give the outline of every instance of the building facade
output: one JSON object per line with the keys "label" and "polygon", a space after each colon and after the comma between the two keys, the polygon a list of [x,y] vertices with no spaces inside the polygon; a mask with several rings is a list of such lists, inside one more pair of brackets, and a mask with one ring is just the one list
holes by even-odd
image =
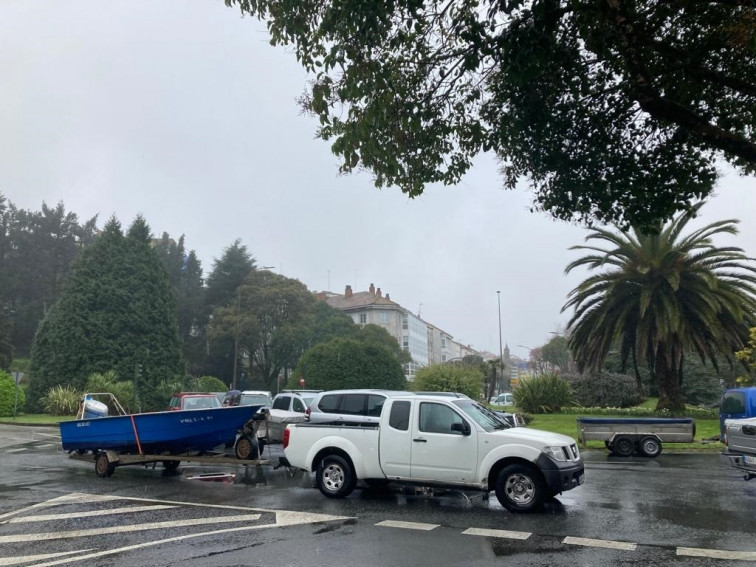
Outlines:
{"label": "building facade", "polygon": [[405,376],[409,381],[413,380],[418,369],[430,364],[446,362],[453,359],[477,353],[474,349],[453,340],[452,335],[427,322],[399,304],[391,300],[389,294],[383,295],[381,289],[371,284],[369,290],[364,292],[354,292],[348,284],[343,295],[327,292],[317,294],[319,298],[327,302],[330,306],[346,313],[359,325],[376,324],[386,329],[411,356],[412,361],[405,366]]}

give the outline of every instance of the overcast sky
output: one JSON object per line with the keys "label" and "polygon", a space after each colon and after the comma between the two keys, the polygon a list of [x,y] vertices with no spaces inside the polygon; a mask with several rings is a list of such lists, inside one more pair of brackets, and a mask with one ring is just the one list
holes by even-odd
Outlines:
{"label": "overcast sky", "polygon": [[[328,143],[314,139],[315,119],[301,115],[294,99],[303,92],[307,79],[290,49],[269,46],[265,23],[244,17],[218,0],[179,0],[108,2],[89,0],[3,0],[0,4],[0,192],[21,208],[39,210],[43,201],[52,206],[61,201],[83,220],[99,214],[99,227],[113,214],[126,226],[141,212],[157,236],[167,231],[174,239],[184,233],[187,248],[196,250],[207,275],[224,248],[240,237],[260,266],[273,266],[276,272],[299,279],[311,289],[342,292],[347,284],[361,292],[373,283],[394,300],[474,348],[499,353],[499,333],[497,291],[501,291],[501,337],[514,355],[524,356],[563,329],[568,315],[559,313],[568,293],[586,274],[563,275],[566,264],[579,255],[567,249],[582,242],[587,230],[527,211],[532,200],[526,189],[504,191],[493,158],[483,155],[458,187],[429,187],[421,198],[409,200],[397,189],[376,190],[368,174],[340,176]],[[727,174],[697,224],[728,218],[740,218],[740,235],[721,243],[743,247],[749,255],[756,256],[756,180]]]}

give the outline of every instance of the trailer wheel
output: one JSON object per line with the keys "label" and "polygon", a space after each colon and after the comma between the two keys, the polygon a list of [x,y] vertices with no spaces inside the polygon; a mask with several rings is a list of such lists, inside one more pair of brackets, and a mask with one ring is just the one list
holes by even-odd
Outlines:
{"label": "trailer wheel", "polygon": [[176,461],[170,460],[168,461],[163,461],[163,468],[168,471],[174,471],[179,467],[180,463],[180,461]]}
{"label": "trailer wheel", "polygon": [[247,435],[241,435],[236,442],[235,449],[235,455],[237,459],[244,460],[254,460],[258,458],[259,454],[259,447],[257,441]]}
{"label": "trailer wheel", "polygon": [[612,449],[613,453],[617,455],[622,457],[626,457],[632,455],[635,451],[635,442],[631,437],[624,435],[615,438],[613,444]]}
{"label": "trailer wheel", "polygon": [[347,460],[338,455],[330,455],[323,458],[318,465],[316,475],[317,486],[322,494],[330,498],[343,498],[349,495],[353,491],[356,481],[354,473],[351,466]]}
{"label": "trailer wheel", "polygon": [[647,457],[654,458],[661,454],[662,450],[662,445],[660,441],[655,437],[651,436],[647,436],[642,439],[640,443],[639,449],[642,455]]}
{"label": "trailer wheel", "polygon": [[95,471],[97,475],[102,478],[108,477],[112,476],[116,466],[115,464],[110,462],[106,453],[100,453],[96,456],[95,463]]}
{"label": "trailer wheel", "polygon": [[547,495],[547,489],[544,481],[539,471],[533,467],[522,464],[513,464],[506,467],[500,472],[497,480],[495,492],[498,500],[502,506],[513,512],[531,512],[540,509]]}

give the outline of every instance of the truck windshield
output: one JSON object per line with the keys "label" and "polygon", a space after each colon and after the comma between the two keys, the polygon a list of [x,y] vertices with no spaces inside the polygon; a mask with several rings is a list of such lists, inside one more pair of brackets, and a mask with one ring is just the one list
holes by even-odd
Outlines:
{"label": "truck windshield", "polygon": [[459,399],[452,402],[471,419],[487,431],[510,428],[510,425],[499,415],[487,408],[469,399]]}

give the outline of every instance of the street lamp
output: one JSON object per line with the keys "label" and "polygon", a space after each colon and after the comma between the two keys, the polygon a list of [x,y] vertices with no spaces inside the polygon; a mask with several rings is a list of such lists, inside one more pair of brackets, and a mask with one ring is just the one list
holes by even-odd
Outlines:
{"label": "street lamp", "polygon": [[502,338],[501,321],[500,291],[497,289],[498,314],[499,332],[500,359],[500,380],[503,384],[503,374],[504,372],[503,357]]}

